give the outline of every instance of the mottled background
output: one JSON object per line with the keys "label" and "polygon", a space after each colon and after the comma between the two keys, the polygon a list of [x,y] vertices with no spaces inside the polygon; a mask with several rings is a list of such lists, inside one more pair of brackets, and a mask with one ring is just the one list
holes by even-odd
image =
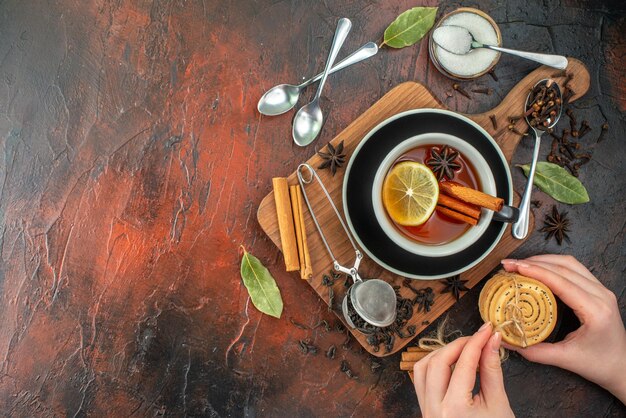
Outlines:
{"label": "mottled background", "polygon": [[[262,233],[255,216],[258,203],[271,188],[270,177],[287,174],[314,152],[313,146],[299,149],[290,141],[290,115],[266,119],[256,112],[256,101],[266,89],[280,82],[293,82],[322,68],[338,17],[350,17],[355,25],[340,57],[369,40],[379,40],[385,27],[400,13],[420,1],[167,1],[0,0],[0,411],[7,416],[163,415],[230,416],[413,416],[420,413],[408,377],[397,370],[399,355],[384,359],[382,368],[372,373],[369,356],[354,345],[342,350],[343,334],[295,328],[289,318],[310,326],[322,319],[335,320],[308,285],[283,270],[282,256]],[[604,120],[611,126],[607,139],[594,148],[594,161],[583,168],[580,177],[590,192],[591,203],[567,209],[573,221],[572,244],[559,247],[536,233],[515,255],[551,252],[574,254],[616,293],[625,313],[624,130],[625,7],[623,2],[548,0],[533,2],[480,0],[462,4],[486,10],[500,25],[506,46],[569,55],[585,61],[593,78],[589,93],[574,105],[579,119],[588,119],[594,130],[585,140],[593,144]],[[490,109],[535,65],[506,55],[497,67],[498,83],[487,76],[464,87],[489,86],[495,94],[467,99],[451,92],[451,83],[431,66],[424,43],[398,51],[383,50],[374,58],[332,77],[324,95],[328,121],[317,144],[324,144],[393,86],[408,79],[426,83],[451,109],[471,113]],[[556,417],[626,416],[624,407],[605,391],[565,371],[531,364],[514,356],[505,366],[506,384],[513,408],[520,417]],[[276,277],[286,303],[282,320],[263,316],[252,307],[238,272],[240,242],[261,259]],[[468,334],[479,325],[476,287],[450,311],[455,325]],[[336,343],[338,359],[300,354],[296,340],[309,338],[323,350]],[[338,370],[340,359],[347,359],[360,379],[350,380]],[[527,162],[531,152],[527,141],[519,147],[514,162]],[[459,3],[443,2],[439,14],[458,8]],[[551,199],[536,193],[544,203],[538,214],[548,211]],[[515,170],[515,188],[523,190],[523,177]]]}

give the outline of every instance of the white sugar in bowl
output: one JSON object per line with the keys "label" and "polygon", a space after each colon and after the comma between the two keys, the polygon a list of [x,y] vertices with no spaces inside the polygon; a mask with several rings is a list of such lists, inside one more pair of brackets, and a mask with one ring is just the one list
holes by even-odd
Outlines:
{"label": "white sugar in bowl", "polygon": [[[441,26],[458,26],[466,28],[479,43],[498,46],[502,45],[501,33],[495,21],[485,13],[477,9],[471,8],[460,8],[443,16],[433,29],[429,41],[429,52],[430,58],[436,68],[445,75],[451,78],[459,80],[468,80],[477,78],[492,70],[497,63],[501,55],[499,52],[483,48],[474,49],[464,55],[457,55],[447,51],[437,45],[434,41],[432,35],[433,31]],[[444,31],[453,36],[455,31]]]}

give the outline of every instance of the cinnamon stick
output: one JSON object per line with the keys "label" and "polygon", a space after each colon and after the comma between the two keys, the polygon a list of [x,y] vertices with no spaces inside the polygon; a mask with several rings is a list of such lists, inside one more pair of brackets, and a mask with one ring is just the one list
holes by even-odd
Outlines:
{"label": "cinnamon stick", "polygon": [[400,364],[400,370],[403,371],[413,371],[414,366],[416,362],[408,361],[401,361]]}
{"label": "cinnamon stick", "polygon": [[299,185],[290,185],[289,188],[290,199],[291,203],[296,240],[301,276],[304,269],[305,262],[304,257],[304,248],[302,240],[302,232],[300,219],[301,217],[300,208],[298,207],[297,194],[297,190],[299,187]]}
{"label": "cinnamon stick", "polygon": [[432,352],[424,350],[419,347],[407,347],[405,351],[401,353],[400,370],[407,371],[412,374],[414,364],[422,359]]}
{"label": "cinnamon stick", "polygon": [[446,181],[439,184],[440,192],[460,200],[464,202],[476,205],[494,211],[500,211],[504,204],[504,200],[464,186],[458,183],[450,181]]}
{"label": "cinnamon stick", "polygon": [[453,219],[467,223],[473,226],[477,225],[478,219],[466,215],[455,211],[440,205],[436,205],[436,210],[440,213]]}
{"label": "cinnamon stick", "polygon": [[429,351],[406,351],[401,353],[401,361],[408,362],[415,362],[419,361],[429,354],[431,352]]}
{"label": "cinnamon stick", "polygon": [[280,236],[281,245],[286,267],[286,271],[295,271],[300,269],[294,224],[287,180],[286,178],[272,178],[273,185]]}
{"label": "cinnamon stick", "polygon": [[296,191],[297,201],[297,205],[299,212],[300,229],[302,234],[302,243],[303,251],[304,263],[301,267],[301,279],[308,279],[312,278],[313,274],[308,244],[306,232],[304,219],[302,190],[298,185]]}
{"label": "cinnamon stick", "polygon": [[410,347],[406,347],[406,352],[424,352],[426,351],[417,346],[408,346]]}
{"label": "cinnamon stick", "polygon": [[481,214],[481,210],[477,207],[466,203],[457,199],[448,196],[440,193],[437,204],[471,217],[479,220]]}

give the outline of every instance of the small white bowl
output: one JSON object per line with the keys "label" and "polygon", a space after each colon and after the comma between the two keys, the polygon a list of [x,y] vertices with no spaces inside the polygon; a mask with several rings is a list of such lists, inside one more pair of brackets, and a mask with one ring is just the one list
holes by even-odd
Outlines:
{"label": "small white bowl", "polygon": [[475,148],[462,139],[448,134],[438,133],[428,133],[409,138],[398,145],[388,154],[379,167],[375,176],[372,189],[372,197],[374,210],[377,221],[387,236],[399,246],[412,253],[423,256],[434,257],[442,257],[455,254],[469,247],[480,238],[490,224],[493,214],[490,210],[483,209],[478,224],[470,228],[458,238],[449,242],[439,245],[419,243],[408,238],[399,231],[388,217],[382,201],[382,188],[385,177],[395,161],[407,151],[423,145],[447,145],[458,151],[473,165],[481,191],[494,196],[497,194],[494,177],[487,162]]}

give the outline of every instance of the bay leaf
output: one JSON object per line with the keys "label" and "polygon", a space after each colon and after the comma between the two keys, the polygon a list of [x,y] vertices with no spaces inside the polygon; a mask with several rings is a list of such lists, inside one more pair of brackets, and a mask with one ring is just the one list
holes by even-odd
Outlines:
{"label": "bay leaf", "polygon": [[434,25],[437,7],[415,7],[400,14],[387,28],[384,33],[384,39],[381,45],[387,45],[393,48],[401,48],[412,45],[421,39],[431,28]]}
{"label": "bay leaf", "polygon": [[254,256],[246,251],[242,245],[243,253],[241,264],[241,274],[244,284],[247,289],[253,304],[258,310],[273,317],[280,318],[283,310],[283,303],[279,289],[274,279],[267,268]]}
{"label": "bay leaf", "polygon": [[[549,162],[538,162],[533,183],[541,190],[559,202],[570,204],[579,204],[588,202],[590,200],[587,192],[583,184],[575,177],[566,171],[563,167]],[[524,172],[527,178],[530,170],[530,164],[518,165]]]}

